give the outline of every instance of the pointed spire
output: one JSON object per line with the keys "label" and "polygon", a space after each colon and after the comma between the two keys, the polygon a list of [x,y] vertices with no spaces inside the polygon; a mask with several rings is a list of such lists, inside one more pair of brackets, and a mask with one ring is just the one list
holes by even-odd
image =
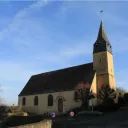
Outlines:
{"label": "pointed spire", "polygon": [[104,41],[109,42],[109,41],[105,32],[104,26],[103,25],[103,21],[101,20],[100,26],[97,39],[98,40],[104,39]]}
{"label": "pointed spire", "polygon": [[96,53],[106,51],[110,52],[112,55],[112,47],[106,35],[102,20],[101,21],[100,26],[97,39],[95,43],[94,42],[93,54]]}

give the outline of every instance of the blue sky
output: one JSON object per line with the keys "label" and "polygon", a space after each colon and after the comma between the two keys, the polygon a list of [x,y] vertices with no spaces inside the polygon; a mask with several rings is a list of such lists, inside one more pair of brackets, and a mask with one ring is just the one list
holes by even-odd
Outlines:
{"label": "blue sky", "polygon": [[106,32],[109,39],[113,47],[114,63],[115,69],[116,83],[118,87],[122,87],[128,90],[128,80],[127,76],[128,68],[127,64],[128,60],[127,54],[128,50],[128,19],[127,15],[128,7],[128,3],[126,2],[88,2],[80,1],[82,2],[72,1],[50,1],[47,0],[43,1],[34,1],[12,2],[10,1],[0,2],[0,84],[3,91],[0,95],[4,97],[5,103],[10,104],[17,104],[18,95],[28,80],[33,74],[37,74],[42,72],[49,71],[82,64],[92,62],[93,43],[94,43],[97,37],[100,21],[100,16],[99,12],[102,8],[104,10],[103,15],[103,20]]}

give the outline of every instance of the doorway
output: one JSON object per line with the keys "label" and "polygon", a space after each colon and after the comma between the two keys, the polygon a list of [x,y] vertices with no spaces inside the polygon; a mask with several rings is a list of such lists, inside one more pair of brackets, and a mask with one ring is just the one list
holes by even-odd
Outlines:
{"label": "doorway", "polygon": [[63,112],[63,102],[62,98],[59,98],[58,101],[58,112]]}

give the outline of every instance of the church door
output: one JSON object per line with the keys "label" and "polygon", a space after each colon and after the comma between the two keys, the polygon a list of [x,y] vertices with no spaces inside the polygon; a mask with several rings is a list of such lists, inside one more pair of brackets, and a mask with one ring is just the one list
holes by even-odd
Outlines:
{"label": "church door", "polygon": [[59,98],[58,101],[58,112],[63,112],[63,102],[62,98]]}

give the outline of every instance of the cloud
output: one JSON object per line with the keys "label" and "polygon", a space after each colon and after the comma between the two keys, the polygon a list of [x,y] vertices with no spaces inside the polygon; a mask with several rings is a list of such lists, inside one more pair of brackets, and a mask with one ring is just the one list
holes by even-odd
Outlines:
{"label": "cloud", "polygon": [[48,0],[43,0],[45,1],[40,0],[40,1],[35,2],[27,7],[21,10],[17,13],[13,19],[12,23],[9,24],[8,27],[4,28],[1,32],[0,30],[0,40],[1,40],[11,33],[12,32],[18,29],[18,27],[22,24],[22,20],[23,18],[28,16],[34,11],[35,11],[40,8],[47,5],[48,4]]}

